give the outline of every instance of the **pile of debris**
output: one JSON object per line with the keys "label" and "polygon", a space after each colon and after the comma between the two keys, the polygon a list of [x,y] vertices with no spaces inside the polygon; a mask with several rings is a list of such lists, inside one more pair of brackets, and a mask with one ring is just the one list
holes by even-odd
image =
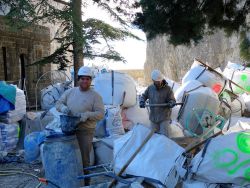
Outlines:
{"label": "pile of debris", "polygon": [[[91,156],[91,165],[97,165],[106,169],[108,163],[110,170],[92,175],[107,175],[130,185],[136,182],[139,188],[142,181],[154,187],[175,187],[180,185],[184,188],[199,187],[217,187],[221,185],[228,187],[250,187],[249,157],[250,151],[250,117],[250,68],[229,62],[224,70],[214,69],[196,59],[190,69],[183,78],[180,84],[166,78],[167,82],[173,89],[176,100],[182,106],[175,106],[172,110],[172,121],[168,131],[169,137],[153,133],[150,128],[149,113],[149,108],[139,108],[138,99],[143,89],[139,91],[133,79],[126,74],[112,71],[97,71],[93,83],[93,89],[102,96],[105,106],[105,118],[97,123]],[[37,160],[43,160],[43,156],[39,157],[43,152],[43,140],[52,132],[62,133],[60,118],[61,113],[57,111],[54,106],[57,99],[69,88],[66,84],[46,88],[41,92],[42,98],[42,106],[45,111],[24,113],[21,117],[26,120],[25,138],[24,142],[25,150],[25,161],[30,162]],[[5,123],[11,124],[11,105],[7,113],[3,116],[9,118]],[[16,103],[20,103],[23,108],[23,102],[16,94]],[[138,177],[131,181],[125,181],[127,176]]]}

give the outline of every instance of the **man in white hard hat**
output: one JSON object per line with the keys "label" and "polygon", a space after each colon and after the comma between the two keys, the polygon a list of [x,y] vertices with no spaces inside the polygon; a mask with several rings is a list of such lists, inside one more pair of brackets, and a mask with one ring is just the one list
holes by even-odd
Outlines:
{"label": "man in white hard hat", "polygon": [[145,91],[140,98],[140,106],[141,108],[145,108],[145,104],[146,100],[149,100],[149,104],[168,104],[165,106],[150,106],[150,111],[149,118],[151,122],[151,127],[155,129],[157,133],[163,134],[167,136],[168,136],[168,127],[171,121],[171,112],[173,111],[170,109],[174,107],[176,102],[174,96],[173,92],[171,88],[163,77],[162,73],[158,70],[153,70],[151,74],[151,79],[152,77],[153,84],[149,86],[148,87]]}
{"label": "man in white hard hat", "polygon": [[[104,106],[103,101],[100,95],[96,92],[90,88],[93,76],[91,68],[82,65],[78,72],[78,79],[79,87],[75,87],[66,91],[62,96],[56,103],[56,109],[61,112],[65,114],[72,115],[80,117],[80,122],[77,126],[76,134],[81,152],[82,158],[83,167],[89,166],[90,162],[90,154],[92,146],[92,142],[95,130],[96,122],[104,118]],[[90,179],[85,179],[85,185],[89,185]],[[88,174],[88,170],[83,173]]]}

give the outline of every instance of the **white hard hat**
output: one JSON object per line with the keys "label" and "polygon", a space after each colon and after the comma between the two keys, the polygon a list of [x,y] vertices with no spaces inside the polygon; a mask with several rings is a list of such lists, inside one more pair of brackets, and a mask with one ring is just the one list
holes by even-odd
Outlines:
{"label": "white hard hat", "polygon": [[93,73],[90,67],[82,66],[78,71],[78,76],[88,76],[92,78],[93,77]]}
{"label": "white hard hat", "polygon": [[161,72],[158,70],[153,70],[151,74],[151,76],[152,80],[157,81],[162,81],[163,80],[163,76]]}

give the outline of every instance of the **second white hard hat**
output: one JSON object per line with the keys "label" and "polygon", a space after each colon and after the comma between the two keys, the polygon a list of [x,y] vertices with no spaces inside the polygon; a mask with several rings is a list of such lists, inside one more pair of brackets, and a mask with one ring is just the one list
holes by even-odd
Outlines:
{"label": "second white hard hat", "polygon": [[153,70],[151,74],[151,79],[155,81],[162,81],[164,79],[162,73],[158,70]]}

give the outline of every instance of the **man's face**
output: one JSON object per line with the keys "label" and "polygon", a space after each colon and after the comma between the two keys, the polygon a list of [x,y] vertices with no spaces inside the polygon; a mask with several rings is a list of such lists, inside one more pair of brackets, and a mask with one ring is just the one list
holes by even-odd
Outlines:
{"label": "man's face", "polygon": [[88,90],[90,88],[92,79],[90,77],[86,76],[81,76],[78,81],[80,89],[84,91]]}
{"label": "man's face", "polygon": [[162,81],[155,81],[153,80],[154,85],[158,88],[160,88]]}

